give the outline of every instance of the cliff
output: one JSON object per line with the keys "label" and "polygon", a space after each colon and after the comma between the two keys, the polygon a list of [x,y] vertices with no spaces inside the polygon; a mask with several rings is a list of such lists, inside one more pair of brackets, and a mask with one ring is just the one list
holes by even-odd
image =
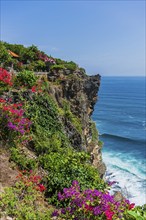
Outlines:
{"label": "cliff", "polygon": [[98,98],[98,92],[100,85],[100,75],[90,76],[86,75],[84,72],[79,69],[77,69],[73,72],[67,69],[62,70],[53,70],[48,73],[48,78],[49,82],[53,82],[50,85],[49,93],[53,95],[59,106],[63,109],[64,101],[65,100],[68,107],[73,114],[73,115],[77,117],[80,124],[80,131],[74,126],[74,122],[72,124],[66,115],[62,120],[64,124],[66,133],[73,147],[79,150],[85,150],[91,154],[91,159],[93,164],[97,169],[101,177],[103,177],[106,168],[102,160],[101,145],[98,139],[98,134],[95,123],[92,121],[91,116],[94,110],[94,106]]}
{"label": "cliff", "polygon": [[[102,155],[101,150],[102,144],[98,138],[98,133],[95,123],[91,120],[91,116],[94,110],[94,106],[98,97],[98,92],[100,85],[100,75],[92,76],[88,76],[83,68],[79,68],[77,64],[71,61],[69,62],[49,56],[33,45],[27,48],[22,45],[14,45],[3,42],[0,42],[0,148],[0,163],[1,168],[0,175],[0,218],[4,220],[8,219],[12,220],[16,219],[20,220],[24,219],[28,220],[39,219],[45,220],[62,219],[112,219],[131,219],[128,215],[137,216],[135,211],[132,214],[131,210],[135,206],[118,193],[114,197],[107,193],[108,185],[103,179],[106,168],[102,160]],[[142,207],[137,215],[139,219],[139,213],[143,213],[144,208]]]}
{"label": "cliff", "polygon": [[[100,75],[92,76],[87,76],[84,71],[76,67],[76,71],[72,71],[68,69],[55,69],[51,70],[47,73],[39,75],[39,79],[37,79],[38,91],[23,87],[20,89],[18,82],[19,74],[15,76],[15,86],[11,89],[1,93],[1,97],[3,101],[2,106],[2,110],[4,106],[9,108],[21,102],[25,103],[25,114],[32,122],[31,130],[30,132],[31,140],[24,140],[18,143],[17,134],[11,136],[12,130],[9,132],[4,124],[5,117],[10,118],[11,123],[14,120],[7,114],[2,118],[1,129],[1,142],[2,160],[7,162],[3,167],[2,176],[2,186],[8,185],[12,185],[16,171],[11,177],[12,170],[5,175],[7,173],[8,160],[14,162],[22,169],[33,169],[39,166],[46,170],[44,173],[49,171],[48,165],[44,165],[44,161],[40,161],[52,152],[59,147],[58,154],[60,154],[61,149],[68,146],[68,149],[74,148],[76,152],[85,152],[89,155],[88,162],[93,164],[98,174],[102,178],[105,172],[105,166],[102,160],[101,148],[102,146],[98,138],[98,134],[95,123],[90,119],[98,96],[97,94],[100,86]],[[32,78],[33,73],[29,72],[30,76],[28,78],[25,71],[23,77],[20,72],[21,78],[26,77],[32,82]],[[39,90],[40,86],[45,89],[40,94]],[[14,109],[10,109],[11,113],[15,111]],[[2,154],[5,148],[6,154]],[[64,152],[64,158],[66,157],[66,152]],[[39,154],[42,155],[40,160]],[[23,139],[28,138],[24,136]],[[54,157],[54,164],[56,159]],[[5,103],[7,99],[7,105]],[[3,109],[2,111],[2,116],[3,116]],[[57,168],[59,171],[60,167]]]}
{"label": "cliff", "polygon": [[[0,192],[3,192],[0,199],[0,208],[3,216],[8,215],[22,220],[26,213],[30,213],[29,219],[50,219],[46,203],[46,198],[50,205],[62,207],[62,202],[58,200],[58,193],[71,186],[73,181],[80,183],[81,190],[90,189],[97,189],[102,191],[106,188],[106,184],[102,178],[106,169],[102,159],[101,149],[102,145],[98,138],[98,132],[95,124],[91,118],[98,95],[98,91],[100,86],[100,75],[88,76],[83,68],[79,68],[79,66],[73,62],[68,62],[50,57],[43,52],[38,50],[35,46],[27,48],[21,45],[11,45],[6,43],[2,43],[3,50],[0,52],[8,55],[5,59],[1,59],[0,70],[0,150],[1,169],[0,176]],[[8,49],[19,55],[15,60],[8,54]],[[45,194],[38,194],[38,191],[43,192],[45,189]],[[4,187],[9,187],[7,192]],[[45,212],[40,211],[41,207]],[[43,207],[39,205],[42,203]]]}

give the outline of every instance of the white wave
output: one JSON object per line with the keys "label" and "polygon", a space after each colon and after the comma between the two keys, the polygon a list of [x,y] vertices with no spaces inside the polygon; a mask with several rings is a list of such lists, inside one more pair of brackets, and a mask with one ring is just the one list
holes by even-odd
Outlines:
{"label": "white wave", "polygon": [[[141,163],[137,161],[135,161],[135,158],[130,158],[129,155],[125,155],[123,158],[121,153],[117,153],[117,154],[110,152],[104,152],[103,155],[103,159],[107,166],[107,171],[106,178],[110,181],[115,181],[116,183],[111,189],[111,193],[113,193],[116,191],[121,191],[124,195],[126,197],[131,201],[129,202],[133,202],[137,205],[141,205],[146,203],[146,193],[144,190],[146,186],[146,176],[143,171],[144,170],[139,171],[139,170]],[[127,160],[124,159],[127,158]]]}
{"label": "white wave", "polygon": [[129,118],[131,119],[135,118],[133,116],[129,115]]}
{"label": "white wave", "polygon": [[144,121],[143,120],[142,125],[144,128],[145,131],[146,129],[146,121]]}

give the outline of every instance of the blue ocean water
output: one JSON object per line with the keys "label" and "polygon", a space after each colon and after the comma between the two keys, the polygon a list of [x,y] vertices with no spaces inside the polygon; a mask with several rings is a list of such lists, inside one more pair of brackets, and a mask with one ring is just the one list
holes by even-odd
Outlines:
{"label": "blue ocean water", "polygon": [[122,192],[130,201],[136,203],[137,205],[141,205],[146,203],[146,77],[101,77],[101,84],[99,94],[98,93],[99,98],[94,110],[93,119],[96,123],[100,136],[100,140],[104,141],[103,152],[103,159],[107,167],[106,179],[110,181],[116,181],[111,190],[111,193],[118,190]]}

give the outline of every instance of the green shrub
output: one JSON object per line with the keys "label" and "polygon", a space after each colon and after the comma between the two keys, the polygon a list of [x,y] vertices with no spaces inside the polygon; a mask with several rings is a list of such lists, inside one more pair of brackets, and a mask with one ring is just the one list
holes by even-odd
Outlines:
{"label": "green shrub", "polygon": [[35,85],[38,78],[37,77],[34,73],[30,71],[25,70],[17,74],[15,78],[14,83],[16,86],[27,86],[25,87],[30,88]]}
{"label": "green shrub", "polygon": [[67,63],[65,61],[58,58],[55,59],[57,65],[63,64]]}
{"label": "green shrub", "polygon": [[[1,213],[0,217],[2,217],[6,215],[13,217],[18,220],[47,220],[51,219],[51,214],[53,210],[52,208],[48,209],[48,207],[46,207],[42,191],[38,191],[37,184],[38,183],[33,182],[33,177],[38,181],[39,176],[31,176],[31,178],[30,179],[25,176],[21,175],[21,181],[17,182],[15,186],[8,188],[6,188],[4,193],[1,193],[0,198],[0,207]],[[41,186],[43,186],[42,183]],[[18,177],[19,179],[19,174]],[[39,188],[39,183],[38,186]]]}
{"label": "green shrub", "polygon": [[55,64],[54,66],[53,64],[50,68],[50,70],[60,70],[65,69],[65,66],[62,64]]}
{"label": "green shrub", "polygon": [[[32,100],[27,105],[27,116],[33,123],[31,132],[33,137],[32,146],[31,144],[32,149],[36,151],[39,156],[38,161],[39,165],[48,171],[47,182],[47,192],[51,202],[56,204],[57,200],[57,191],[61,190],[65,187],[70,185],[73,180],[76,179],[80,182],[83,188],[90,187],[97,187],[102,189],[105,187],[103,182],[99,177],[97,171],[89,162],[89,155],[84,152],[78,152],[72,149],[70,145],[69,141],[64,132],[64,128],[60,121],[58,108],[53,100],[47,95],[34,95]],[[67,116],[71,121],[75,122],[71,112],[70,113],[69,108],[67,102],[62,111],[63,117]]]}
{"label": "green shrub", "polygon": [[45,69],[46,65],[44,61],[40,60],[32,62],[34,72],[35,71],[45,71]]}
{"label": "green shrub", "polygon": [[131,210],[127,210],[124,217],[125,220],[145,220],[146,218],[146,204],[142,206],[137,206],[133,209]]}
{"label": "green shrub", "polygon": [[85,69],[81,67],[81,68],[78,69],[81,71],[85,76],[86,74],[86,70]]}
{"label": "green shrub", "polygon": [[5,46],[3,42],[0,42],[0,66],[2,67],[6,67],[11,66],[12,62],[12,58],[10,54],[9,55],[8,51]]}
{"label": "green shrub", "polygon": [[91,129],[92,136],[92,140],[93,142],[98,140],[98,133],[95,122],[91,121],[90,129]]}
{"label": "green shrub", "polygon": [[77,68],[77,64],[72,61],[68,62],[63,65],[68,69],[72,71],[75,71]]}
{"label": "green shrub", "polygon": [[87,153],[83,152],[77,152],[74,150],[70,148],[66,149],[60,149],[56,152],[54,152],[40,156],[39,159],[41,166],[48,171],[47,182],[48,187],[47,188],[47,194],[49,197],[49,201],[55,205],[59,204],[57,200],[57,192],[63,190],[63,188],[68,187],[70,186],[73,180],[78,180],[81,185],[82,190],[83,189],[92,188],[96,188],[102,190],[105,188],[105,184],[99,177],[96,169],[93,167],[91,165],[88,161],[89,160],[89,156]]}
{"label": "green shrub", "polygon": [[19,167],[22,171],[24,169],[29,170],[37,168],[37,161],[35,159],[29,158],[25,155],[23,151],[15,147],[11,147],[10,150],[11,154],[10,159],[14,161]]}
{"label": "green shrub", "polygon": [[74,126],[77,131],[81,134],[82,132],[82,127],[81,120],[71,112],[70,107],[70,105],[68,101],[64,100],[63,103],[64,117],[68,119]]}

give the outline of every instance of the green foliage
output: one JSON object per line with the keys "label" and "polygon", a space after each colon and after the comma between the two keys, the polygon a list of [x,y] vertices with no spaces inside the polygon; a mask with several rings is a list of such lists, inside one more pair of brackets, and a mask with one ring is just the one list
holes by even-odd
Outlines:
{"label": "green foliage", "polygon": [[86,70],[84,68],[80,67],[79,70],[84,74],[86,74]]}
{"label": "green foliage", "polygon": [[44,61],[40,60],[36,61],[35,61],[33,65],[33,63],[31,64],[35,67],[34,68],[33,67],[34,71],[45,71],[45,69],[46,65]]}
{"label": "green foliage", "polygon": [[54,59],[56,60],[56,64],[58,65],[67,63],[65,61],[58,58]]}
{"label": "green foliage", "polygon": [[27,48],[22,45],[15,44],[11,44],[4,42],[3,43],[4,45],[7,50],[10,50],[18,55],[19,55],[19,61],[24,62],[22,63],[26,64],[33,61],[37,60],[37,52],[39,51],[36,46],[32,45],[33,46],[27,47]]}
{"label": "green foliage", "polygon": [[98,144],[101,148],[103,146],[103,142],[99,140],[98,143]]}
{"label": "green foliage", "polygon": [[[64,133],[64,128],[60,121],[58,108],[53,100],[47,95],[34,95],[33,100],[29,101],[29,105],[28,102],[26,107],[27,111],[27,116],[33,123],[31,132],[33,135],[33,140],[30,146],[34,149],[39,156],[38,161],[39,165],[48,171],[47,182],[48,187],[47,188],[48,195],[52,203],[56,204],[57,200],[57,194],[58,190],[62,190],[65,186],[69,186],[74,179],[79,180],[83,188],[88,187],[93,187],[95,186],[102,189],[105,187],[104,184],[97,174],[97,170],[90,165],[89,160],[89,155],[84,152],[77,152],[70,147],[69,148],[70,143]],[[68,104],[64,105],[63,114],[72,120],[73,120],[72,115],[69,111]]]}
{"label": "green foliage", "polygon": [[18,73],[15,78],[14,83],[16,86],[27,86],[25,87],[30,88],[35,85],[37,80],[37,77],[33,72],[25,70],[23,71]]}
{"label": "green foliage", "polygon": [[33,123],[31,127],[31,132],[33,136],[33,140],[31,144],[31,145],[38,155],[39,154],[43,154],[47,152],[56,151],[58,148],[58,146],[64,147],[68,145],[69,144],[67,138],[64,133],[63,129],[63,125],[62,125],[60,120],[59,119],[58,109],[55,103],[52,98],[48,95],[42,94],[44,95],[38,94],[34,94],[33,99],[28,101],[26,105],[26,114],[28,118],[30,118]]}
{"label": "green foliage", "polygon": [[15,147],[11,147],[10,151],[11,153],[10,159],[14,161],[19,167],[22,171],[24,169],[29,170],[37,168],[37,160],[30,158],[29,158],[24,154],[23,150],[19,149]]}
{"label": "green foliage", "polygon": [[43,220],[47,220],[51,219],[51,214],[53,210],[54,209],[49,209],[45,206],[44,201],[44,199],[41,192],[37,191],[36,190],[32,184],[30,184],[26,188],[26,184],[22,182],[18,182],[13,188],[6,188],[4,193],[1,193],[0,198],[0,205],[1,213],[0,217],[7,215],[14,217],[18,220],[38,220],[42,219]]}
{"label": "green foliage", "polygon": [[[45,53],[41,51],[34,45],[33,45],[29,47],[24,47],[23,45],[11,44],[4,42],[0,42],[0,56],[3,67],[10,67],[13,63],[13,68],[18,71],[26,70],[35,71],[42,71],[57,70],[68,69],[72,72],[76,70],[78,66],[77,65],[77,64],[72,61],[68,62],[60,59],[55,59],[55,62],[53,63],[50,61],[45,61],[44,57],[49,57],[47,58],[53,59],[50,55],[50,57],[45,54]],[[10,50],[15,53],[20,57],[16,58],[10,57],[12,56],[8,54],[8,50]]]}
{"label": "green foliage", "polygon": [[54,66],[53,64],[50,68],[50,70],[60,70],[65,69],[65,66],[62,64],[55,64]]}
{"label": "green foliage", "polygon": [[56,65],[51,66],[50,70],[51,68],[51,70],[55,69],[59,70],[60,69],[65,69],[65,68],[72,71],[75,71],[77,68],[78,67],[77,64],[72,61],[68,62],[64,61],[60,59],[56,59]]}
{"label": "green foliage", "polygon": [[92,135],[92,140],[93,142],[98,140],[98,133],[95,122],[91,121],[91,126],[90,127]]}
{"label": "green foliage", "polygon": [[71,112],[70,107],[70,105],[68,101],[64,100],[63,99],[63,103],[64,117],[66,118],[73,124],[77,131],[81,134],[82,132],[82,127],[81,120]]}
{"label": "green foliage", "polygon": [[23,61],[28,63],[29,62],[36,61],[37,59],[37,52],[39,51],[37,47],[34,45],[31,46],[25,49],[23,56]]}
{"label": "green foliage", "polygon": [[96,169],[90,165],[88,161],[90,156],[86,154],[88,153],[82,152],[77,152],[70,148],[66,148],[68,149],[58,149],[58,151],[47,154],[44,155],[39,157],[40,163],[48,172],[47,181],[48,186],[47,190],[49,198],[50,197],[49,201],[54,204],[60,204],[57,200],[57,193],[58,191],[62,191],[64,187],[69,187],[73,180],[75,179],[79,181],[82,189],[93,188],[97,188],[102,190],[105,188],[105,184],[99,177]]}
{"label": "green foliage", "polygon": [[6,67],[11,66],[12,60],[12,59],[9,53],[8,52],[8,51],[4,45],[4,43],[0,42],[0,66],[5,68]]}
{"label": "green foliage", "polygon": [[127,210],[124,217],[126,217],[123,219],[128,220],[145,220],[146,218],[146,204],[142,206],[137,206],[133,209],[131,210]]}
{"label": "green foliage", "polygon": [[75,71],[77,68],[77,64],[72,61],[68,62],[65,64],[64,65],[66,68],[72,71]]}

